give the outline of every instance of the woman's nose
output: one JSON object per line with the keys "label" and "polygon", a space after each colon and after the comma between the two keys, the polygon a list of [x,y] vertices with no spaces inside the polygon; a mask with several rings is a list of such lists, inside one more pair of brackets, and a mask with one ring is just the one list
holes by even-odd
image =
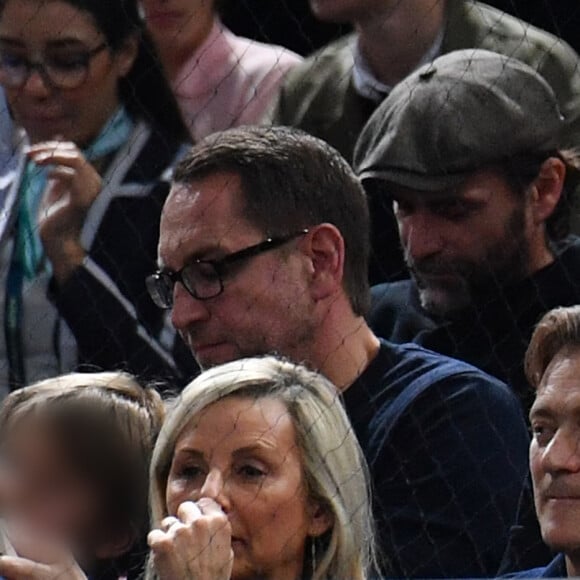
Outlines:
{"label": "woman's nose", "polygon": [[206,497],[214,500],[227,512],[230,507],[230,500],[226,488],[226,483],[223,474],[217,470],[211,470],[208,474],[200,491],[200,498]]}
{"label": "woman's nose", "polygon": [[46,79],[45,79],[38,69],[34,69],[29,72],[28,78],[22,86],[22,90],[30,96],[39,97],[44,97],[48,96],[50,92],[50,88],[47,83]]}

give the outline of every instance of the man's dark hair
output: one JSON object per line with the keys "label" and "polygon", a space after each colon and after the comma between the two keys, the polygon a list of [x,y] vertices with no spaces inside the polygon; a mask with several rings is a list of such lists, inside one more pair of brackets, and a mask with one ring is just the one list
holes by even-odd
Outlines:
{"label": "man's dark hair", "polygon": [[566,174],[561,197],[553,212],[546,221],[546,231],[549,242],[556,242],[566,237],[570,232],[571,215],[576,205],[580,186],[580,153],[573,150],[559,150],[547,153],[526,154],[508,159],[500,163],[500,168],[512,188],[519,193],[524,193],[538,176],[543,163],[552,156],[562,160],[566,166]]}
{"label": "man's dark hair", "polygon": [[174,181],[186,184],[219,172],[232,172],[240,177],[242,186],[242,211],[245,219],[268,236],[288,235],[321,223],[331,223],[339,229],[345,241],[344,287],[356,315],[365,315],[369,305],[368,260],[370,243],[369,238],[369,214],[365,193],[358,179],[348,164],[336,150],[321,140],[294,129],[279,127],[242,127],[209,136],[194,147],[175,169]]}

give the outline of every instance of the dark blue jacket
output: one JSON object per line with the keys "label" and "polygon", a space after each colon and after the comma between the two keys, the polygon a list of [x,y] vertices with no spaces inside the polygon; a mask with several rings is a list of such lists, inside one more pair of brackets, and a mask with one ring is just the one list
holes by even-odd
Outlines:
{"label": "dark blue jacket", "polygon": [[369,463],[373,481],[381,549],[390,566],[385,575],[399,577],[460,577],[493,576],[497,572],[507,542],[509,529],[515,520],[518,498],[528,471],[528,434],[518,401],[505,385],[471,366],[413,345],[395,345],[382,340],[379,354],[363,374],[344,394],[344,401],[355,431]]}
{"label": "dark blue jacket", "polygon": [[565,558],[564,554],[558,554],[548,566],[529,570],[505,576],[507,578],[564,578],[568,577],[566,566]]}

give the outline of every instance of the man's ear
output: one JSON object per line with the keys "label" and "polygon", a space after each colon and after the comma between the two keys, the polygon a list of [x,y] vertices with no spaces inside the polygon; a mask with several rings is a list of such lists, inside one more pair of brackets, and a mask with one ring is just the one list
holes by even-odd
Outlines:
{"label": "man's ear", "polygon": [[128,526],[125,530],[121,530],[107,535],[107,539],[98,544],[95,553],[96,558],[100,560],[107,560],[119,557],[128,552],[136,541],[137,539],[137,531]]}
{"label": "man's ear", "polygon": [[344,240],[339,230],[333,224],[323,223],[312,228],[302,243],[303,250],[310,258],[312,271],[311,290],[313,298],[318,301],[335,294],[338,288],[342,287],[344,272],[345,247]]}
{"label": "man's ear", "polygon": [[534,223],[538,224],[542,224],[552,215],[556,208],[561,197],[566,174],[566,165],[562,160],[556,157],[550,157],[543,162],[538,175],[532,184],[531,189],[531,200]]}

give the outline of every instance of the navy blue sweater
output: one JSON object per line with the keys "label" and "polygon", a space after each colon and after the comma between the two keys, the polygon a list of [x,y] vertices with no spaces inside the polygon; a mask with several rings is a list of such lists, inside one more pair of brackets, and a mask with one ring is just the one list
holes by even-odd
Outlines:
{"label": "navy blue sweater", "polygon": [[415,345],[395,345],[382,340],[379,354],[363,374],[344,394],[344,401],[355,431],[369,463],[373,481],[381,550],[390,565],[386,575],[400,577],[470,577],[495,575],[507,542],[509,529],[515,519],[518,500],[528,469],[527,454],[529,439],[518,401],[502,383],[467,364],[433,353]]}

